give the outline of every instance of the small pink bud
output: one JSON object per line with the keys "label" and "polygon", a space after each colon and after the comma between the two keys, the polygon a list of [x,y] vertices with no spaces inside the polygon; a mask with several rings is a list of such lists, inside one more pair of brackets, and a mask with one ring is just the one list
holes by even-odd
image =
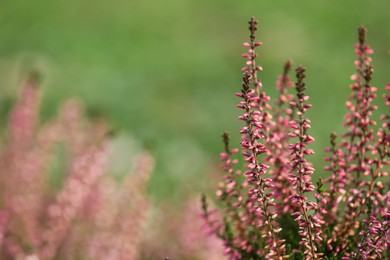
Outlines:
{"label": "small pink bud", "polygon": [[288,136],[293,138],[298,136],[297,135],[296,133],[295,133],[289,133]]}
{"label": "small pink bud", "polygon": [[221,153],[220,156],[221,161],[222,160],[226,160],[227,158],[227,154],[225,153]]}
{"label": "small pink bud", "polygon": [[238,153],[239,149],[237,148],[235,148],[231,150],[231,153],[234,154]]}
{"label": "small pink bud", "polygon": [[374,53],[373,49],[369,48],[371,47],[366,46],[365,54],[366,53],[368,55],[370,55]]}

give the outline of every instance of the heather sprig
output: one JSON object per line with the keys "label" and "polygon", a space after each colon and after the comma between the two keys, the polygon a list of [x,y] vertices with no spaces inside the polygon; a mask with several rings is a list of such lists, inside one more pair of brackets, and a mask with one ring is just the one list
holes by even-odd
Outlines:
{"label": "heather sprig", "polygon": [[[225,182],[220,185],[221,186],[219,191],[217,191],[217,196],[221,198],[221,200],[223,196],[228,198],[222,200],[227,203],[227,207],[233,209],[238,207],[242,205],[242,198],[241,191],[242,187],[240,187],[237,179],[241,172],[240,170],[235,171],[234,166],[238,163],[238,159],[233,159],[232,156],[238,152],[238,149],[230,149],[229,144],[229,134],[225,131],[222,136],[225,147],[225,152],[220,154],[220,158],[222,162],[221,167],[226,173],[224,177]],[[237,216],[233,216],[237,221]]]}
{"label": "heather sprig", "polygon": [[[235,94],[242,99],[237,106],[244,112],[237,118],[245,123],[241,130],[241,150],[245,163],[244,179],[236,178],[241,174],[229,146],[228,135],[224,133],[225,153],[221,154],[222,168],[225,172],[224,181],[217,193],[225,208],[221,221],[214,217],[212,222],[204,197],[203,201],[203,215],[210,230],[224,241],[225,253],[232,259],[370,259],[388,256],[390,225],[390,193],[383,177],[388,177],[390,150],[390,94],[383,94],[388,111],[380,117],[382,125],[377,129],[373,116],[378,107],[373,104],[376,97],[377,88],[371,85],[373,70],[370,55],[374,52],[366,43],[366,29],[362,27],[358,30],[359,43],[354,46],[357,57],[355,64],[356,74],[352,75],[351,93],[346,104],[348,111],[344,119],[345,131],[338,140],[335,132],[330,135],[330,147],[324,150],[330,154],[324,159],[327,163],[324,170],[329,175],[323,182],[320,178],[315,186],[311,180],[316,168],[306,158],[315,152],[308,147],[315,139],[308,133],[312,123],[305,114],[312,107],[308,102],[309,98],[305,93],[305,69],[300,65],[296,70],[297,81],[294,85],[287,76],[291,66],[291,61],[286,63],[283,74],[279,77],[276,85],[279,92],[273,107],[257,74],[263,69],[255,63],[258,57],[257,48],[262,44],[256,41],[257,21],[252,17],[249,22],[250,41],[243,44],[249,51],[242,56],[247,59],[243,76],[241,92]],[[296,97],[288,93],[288,88],[294,86],[296,90]],[[390,83],[385,89],[390,92]],[[220,227],[214,223],[223,223]]]}
{"label": "heather sprig", "polygon": [[355,61],[356,73],[351,76],[353,83],[350,87],[351,91],[348,102],[346,104],[349,111],[344,117],[345,121],[344,126],[347,130],[343,135],[338,152],[339,155],[335,163],[339,165],[339,178],[341,175],[345,186],[349,187],[349,193],[344,192],[342,197],[345,202],[346,209],[340,220],[334,230],[331,241],[329,244],[332,249],[334,244],[336,252],[349,251],[347,248],[355,246],[357,240],[354,238],[361,228],[360,222],[362,218],[367,212],[367,207],[368,199],[376,200],[374,193],[377,179],[382,175],[382,161],[386,161],[387,154],[378,153],[378,149],[387,149],[388,143],[381,138],[383,130],[379,129],[376,135],[374,127],[377,123],[373,118],[373,112],[378,108],[371,103],[376,97],[377,88],[371,85],[373,69],[370,55],[374,52],[366,42],[366,30],[363,26],[358,29],[359,42],[355,46],[355,52],[358,59]]}
{"label": "heather sprig", "polygon": [[246,236],[246,232],[245,227],[242,222],[244,215],[249,216],[248,212],[240,212],[239,208],[245,207],[245,203],[243,200],[242,192],[243,188],[239,182],[238,178],[241,174],[241,170],[235,170],[234,167],[238,162],[238,160],[231,157],[238,152],[238,149],[230,149],[229,144],[229,135],[226,131],[222,134],[222,138],[225,146],[225,152],[220,154],[220,158],[222,162],[221,167],[226,173],[224,177],[224,183],[220,183],[220,187],[216,194],[219,200],[220,200],[225,204],[226,209],[225,214],[224,224],[227,229],[226,225],[230,225],[234,229],[238,231],[236,234],[224,234],[230,237],[230,243],[232,246],[232,251],[237,250],[235,247],[243,247],[239,244],[242,238]]}
{"label": "heather sprig", "polygon": [[258,221],[257,226],[263,228],[259,230],[263,237],[267,237],[267,242],[265,248],[267,257],[276,257],[281,258],[284,254],[285,246],[282,239],[279,239],[277,234],[282,230],[275,221],[277,215],[274,214],[276,205],[273,198],[273,188],[272,179],[265,176],[268,165],[261,163],[259,157],[267,152],[267,148],[260,140],[266,137],[267,131],[271,125],[270,116],[267,111],[269,98],[265,93],[261,91],[262,85],[257,76],[257,72],[262,70],[261,66],[256,66],[255,60],[257,56],[254,49],[262,44],[255,41],[255,36],[254,34],[257,29],[257,21],[252,17],[249,28],[251,33],[250,38],[251,42],[243,45],[249,48],[248,52],[249,60],[244,68],[244,72],[241,93],[235,94],[242,99],[238,106],[245,112],[238,119],[244,121],[244,127],[241,128],[241,143],[242,153],[245,159],[247,171],[244,174],[247,179],[249,187],[248,192],[249,201],[247,205],[249,212],[253,212],[257,217]]}
{"label": "heather sprig", "polygon": [[341,145],[346,151],[346,160],[350,166],[347,170],[356,174],[356,178],[354,178],[354,186],[357,187],[364,181],[360,179],[364,176],[370,175],[368,165],[370,160],[368,153],[373,149],[368,144],[374,140],[373,130],[372,126],[376,125],[376,121],[372,119],[372,112],[376,110],[376,106],[371,104],[376,95],[377,88],[371,86],[371,82],[373,70],[370,55],[374,52],[365,42],[366,29],[360,26],[359,31],[359,42],[355,47],[355,52],[357,56],[355,63],[357,73],[352,75],[351,78],[354,82],[350,87],[352,92],[346,105],[350,111],[345,117],[345,122],[344,126],[349,128],[347,132],[343,135],[344,141]]}
{"label": "heather sprig", "polygon": [[299,234],[302,238],[300,244],[306,247],[304,254],[311,259],[318,259],[323,255],[317,252],[318,250],[316,244],[322,240],[320,227],[324,223],[314,214],[310,214],[310,211],[313,212],[317,210],[318,205],[314,202],[308,200],[306,193],[315,191],[315,187],[311,180],[310,176],[315,172],[312,164],[306,160],[306,156],[314,154],[313,150],[307,148],[308,145],[314,142],[314,138],[307,133],[310,126],[310,120],[305,117],[305,113],[312,106],[306,102],[310,98],[304,94],[305,88],[304,77],[305,79],[305,69],[301,67],[296,68],[297,81],[296,86],[297,96],[296,101],[290,102],[291,106],[296,108],[297,119],[290,121],[290,127],[294,130],[290,133],[290,137],[298,139],[296,143],[290,145],[291,156],[290,175],[289,181],[295,192],[290,197],[291,203],[299,205],[299,210],[295,211],[292,215],[298,223],[299,227]]}
{"label": "heather sprig", "polygon": [[338,208],[343,197],[346,193],[347,176],[348,176],[344,168],[345,165],[341,158],[343,158],[344,154],[341,149],[337,148],[337,133],[332,132],[330,136],[330,142],[331,146],[325,149],[325,151],[331,153],[330,156],[325,158],[325,162],[329,162],[330,165],[325,166],[323,170],[331,172],[330,178],[325,179],[325,183],[329,183],[328,192],[323,192],[322,194],[323,198],[326,202],[324,204],[323,210],[325,210],[323,217],[324,222],[332,223],[336,220],[339,210]]}
{"label": "heather sprig", "polygon": [[386,213],[383,217],[382,221],[378,220],[378,219],[373,212],[373,202],[370,200],[368,204],[368,218],[363,220],[364,224],[364,229],[358,234],[361,236],[361,240],[357,245],[357,251],[352,253],[351,256],[354,259],[368,259],[373,257],[376,258],[381,258],[382,253],[385,251],[389,243],[389,238],[390,234],[389,230],[390,226],[390,213]]}
{"label": "heather sprig", "polygon": [[276,204],[276,209],[278,213],[285,213],[294,209],[294,204],[288,203],[289,199],[293,192],[289,184],[289,140],[290,122],[294,116],[293,111],[294,108],[290,106],[290,102],[294,99],[294,96],[288,93],[288,89],[295,85],[290,79],[289,74],[292,65],[291,61],[287,61],[284,65],[283,74],[279,76],[276,83],[276,87],[279,93],[275,103],[274,110],[271,111],[273,122],[268,131],[266,137],[267,155],[264,160],[266,161],[268,165],[275,165],[268,170],[268,173],[272,176],[274,185],[274,193]]}

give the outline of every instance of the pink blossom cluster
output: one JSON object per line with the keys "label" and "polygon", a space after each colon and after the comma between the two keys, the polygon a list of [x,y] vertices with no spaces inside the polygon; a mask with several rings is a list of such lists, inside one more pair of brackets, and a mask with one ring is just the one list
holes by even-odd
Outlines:
{"label": "pink blossom cluster", "polygon": [[[377,88],[371,85],[373,70],[370,55],[374,52],[366,43],[366,30],[362,27],[358,29],[359,42],[354,46],[357,58],[355,62],[356,72],[352,77],[351,92],[346,106],[348,110],[345,116],[344,127],[345,131],[338,142],[336,133],[331,134],[330,147],[325,149],[330,155],[324,160],[327,164],[324,170],[328,177],[314,184],[311,179],[316,169],[307,158],[315,152],[309,147],[315,140],[309,133],[312,123],[305,115],[312,105],[308,103],[309,98],[305,93],[305,69],[300,65],[296,70],[296,83],[292,83],[288,75],[291,67],[291,62],[286,63],[283,74],[277,80],[276,87],[279,93],[273,106],[269,102],[270,98],[264,91],[258,73],[264,70],[257,63],[257,48],[263,44],[256,41],[257,21],[253,18],[249,21],[250,41],[243,44],[248,50],[242,56],[247,60],[243,70],[242,91],[236,94],[241,100],[237,107],[243,111],[238,118],[244,124],[240,131],[241,137],[241,150],[246,171],[241,172],[237,156],[238,149],[230,149],[228,133],[222,134],[226,152],[221,154],[221,167],[226,174],[217,191],[217,197],[223,205],[222,217],[218,218],[218,213],[209,209],[207,201],[203,198],[203,212],[202,216],[209,231],[224,241],[225,254],[231,259],[376,259],[389,257],[390,213],[390,192],[386,183],[389,169],[390,121],[390,94],[384,94],[387,113],[381,116],[382,125],[377,128],[374,116],[377,106],[373,104],[376,98]],[[295,86],[296,96],[288,93],[289,88]],[[390,83],[385,89],[390,92]]]}
{"label": "pink blossom cluster", "polygon": [[290,102],[291,106],[296,109],[298,118],[290,121],[291,130],[289,136],[298,139],[296,143],[290,144],[291,157],[290,158],[290,176],[289,180],[292,187],[295,192],[290,197],[292,203],[300,206],[291,214],[297,222],[299,227],[299,234],[302,238],[300,244],[306,248],[304,255],[311,259],[319,259],[324,253],[318,253],[317,244],[322,241],[321,232],[321,227],[324,223],[318,214],[309,214],[310,211],[315,212],[318,208],[318,204],[309,200],[304,193],[314,192],[315,188],[310,176],[315,172],[312,164],[306,160],[306,156],[314,154],[313,150],[307,148],[308,145],[314,142],[314,138],[306,132],[310,127],[310,121],[304,117],[305,113],[312,106],[306,102],[310,98],[304,94],[305,86],[303,80],[305,76],[305,69],[299,66],[296,71],[297,73],[297,84],[296,82],[297,97],[296,101]]}
{"label": "pink blossom cluster", "polygon": [[270,126],[267,136],[266,142],[267,148],[267,157],[263,158],[268,165],[274,165],[278,167],[272,167],[268,169],[269,174],[273,177],[275,200],[283,202],[277,204],[276,207],[278,214],[282,214],[295,208],[294,204],[289,203],[290,198],[293,193],[289,180],[290,176],[289,159],[290,154],[288,141],[290,137],[288,131],[286,131],[290,126],[290,122],[294,116],[293,112],[295,108],[289,105],[294,100],[294,96],[288,93],[288,89],[296,85],[289,78],[289,73],[291,69],[291,61],[287,61],[285,64],[283,74],[279,76],[275,86],[279,93],[275,103],[273,114],[274,120],[274,124]]}
{"label": "pink blossom cluster", "polygon": [[109,157],[108,127],[101,119],[85,120],[82,107],[77,100],[69,100],[61,108],[58,116],[40,127],[39,120],[40,92],[37,81],[32,77],[22,84],[17,102],[10,115],[5,143],[0,154],[0,259],[136,259],[139,254],[139,247],[143,225],[147,218],[149,203],[146,193],[146,186],[154,164],[153,158],[147,153],[140,155],[135,170],[120,183],[108,174],[107,161]]}
{"label": "pink blossom cluster", "polygon": [[141,254],[139,259],[188,259],[201,260],[205,259],[210,260],[222,260],[227,258],[223,255],[224,248],[223,241],[214,236],[208,235],[207,232],[210,231],[199,216],[200,201],[195,197],[191,196],[173,204],[164,202],[154,208],[150,223],[148,227],[148,231],[141,244]]}

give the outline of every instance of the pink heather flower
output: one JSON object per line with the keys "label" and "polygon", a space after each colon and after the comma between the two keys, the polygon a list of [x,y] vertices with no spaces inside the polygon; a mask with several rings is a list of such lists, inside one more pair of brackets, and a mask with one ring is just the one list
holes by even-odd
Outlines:
{"label": "pink heather flower", "polygon": [[209,208],[209,204],[207,203],[206,196],[203,195],[201,201],[201,205],[202,211],[201,216],[202,220],[203,218],[205,231],[207,235],[216,235],[221,238],[221,229],[222,225],[220,220],[217,215],[217,211],[215,210],[210,210]]}
{"label": "pink heather flower", "polygon": [[[375,200],[375,184],[382,173],[382,166],[387,156],[383,154],[378,156],[378,150],[387,149],[387,137],[382,138],[384,132],[381,128],[376,136],[380,140],[376,140],[373,127],[377,124],[372,118],[372,114],[378,108],[371,103],[376,97],[377,88],[371,86],[371,79],[373,71],[371,64],[371,58],[368,56],[373,53],[371,49],[365,42],[365,38],[366,30],[362,26],[359,30],[359,43],[355,45],[355,52],[357,56],[357,60],[355,63],[357,73],[350,78],[354,81],[350,87],[352,92],[346,105],[349,111],[345,116],[345,122],[343,126],[347,128],[347,132],[343,134],[340,146],[340,150],[337,150],[337,158],[335,158],[333,164],[337,165],[339,177],[342,181],[339,193],[343,192],[342,197],[346,204],[346,212],[336,228],[339,232],[333,235],[332,243],[337,244],[336,252],[344,250],[347,245],[347,239],[356,235],[354,229],[360,225],[359,215],[366,211],[367,199]],[[350,193],[344,193],[345,187],[352,185]]]}
{"label": "pink heather flower", "polygon": [[171,203],[163,203],[154,208],[152,218],[146,236],[143,240],[141,245],[142,253],[138,259],[167,259],[164,257],[169,256],[169,259],[202,259],[219,260],[228,259],[223,255],[224,250],[223,241],[214,235],[206,233],[208,230],[203,219],[198,216],[201,214],[200,209],[199,201],[195,201],[191,194],[188,199],[174,205]]}
{"label": "pink heather flower", "polygon": [[201,219],[198,217],[200,212],[199,202],[191,199],[186,202],[183,206],[182,211],[180,218],[177,223],[181,223],[181,225],[175,225],[176,233],[177,238],[180,244],[180,249],[178,249],[182,251],[182,259],[188,259],[192,258],[197,257],[197,259],[201,259],[220,260],[225,259],[223,252],[224,251],[222,242],[214,236],[207,236],[205,239],[204,232],[205,230],[201,228],[203,224]]}
{"label": "pink heather flower", "polygon": [[42,172],[47,167],[46,163],[50,156],[54,141],[52,127],[48,125],[37,137],[36,128],[38,117],[40,101],[38,88],[34,79],[31,78],[22,84],[19,97],[16,104],[11,113],[8,125],[8,136],[6,148],[1,154],[1,159],[2,173],[0,178],[2,189],[3,216],[7,216],[8,221],[2,223],[2,233],[6,235],[1,239],[4,244],[4,255],[11,257],[23,257],[24,253],[21,244],[29,245],[34,248],[39,243],[38,218],[41,213],[42,193],[44,176]]}
{"label": "pink heather flower", "polygon": [[[17,102],[11,113],[8,125],[8,137],[5,150],[1,154],[1,159],[2,173],[0,179],[3,209],[1,213],[2,217],[1,237],[1,241],[4,246],[1,253],[4,257],[13,258],[25,256],[22,244],[27,245],[33,248],[39,243],[38,218],[41,212],[42,194],[42,184],[43,176],[41,172],[46,168],[46,161],[49,157],[53,139],[45,140],[45,135],[51,132],[47,129],[37,136],[35,125],[37,125],[40,101],[38,88],[35,79],[31,78],[22,84]],[[35,144],[37,138],[39,141]]]}
{"label": "pink heather flower", "polygon": [[369,259],[376,258],[380,259],[383,252],[385,252],[387,248],[389,243],[390,233],[390,213],[385,213],[383,221],[379,221],[373,214],[369,215],[369,218],[364,220],[365,228],[359,234],[362,238],[357,247],[357,252],[352,253],[351,255],[353,259]]}
{"label": "pink heather flower", "polygon": [[83,120],[84,116],[84,110],[82,105],[80,101],[74,98],[66,101],[61,107],[59,111],[58,122],[66,131],[64,133],[64,138],[69,144],[66,148],[68,153],[71,158],[75,158],[89,148],[93,143],[101,141],[104,139],[108,131],[107,124],[99,122],[97,119],[92,122],[87,122]]}
{"label": "pink heather flower", "polygon": [[311,181],[310,175],[313,174],[314,170],[311,163],[306,160],[306,155],[312,154],[306,146],[315,140],[306,132],[310,127],[310,121],[304,117],[305,112],[312,106],[304,102],[308,100],[308,97],[304,95],[305,85],[303,81],[305,77],[305,69],[299,66],[296,71],[297,73],[297,84],[296,82],[297,97],[296,101],[290,104],[297,110],[298,119],[291,121],[292,130],[294,134],[292,137],[298,137],[297,143],[290,145],[291,157],[291,164],[289,181],[293,188],[295,193],[290,196],[291,203],[300,205],[299,209],[292,214],[299,226],[299,233],[302,238],[300,244],[305,246],[306,250],[303,254],[310,259],[317,259],[321,257],[321,253],[317,253],[317,243],[322,241],[320,226],[324,224],[316,214],[312,215],[309,214],[310,211],[316,211],[318,207],[317,203],[309,202],[304,193],[311,192],[316,188]]}
{"label": "pink heather flower", "polygon": [[[68,259],[85,258],[87,254],[86,241],[93,241],[92,232],[86,232],[94,221],[99,211],[104,207],[99,187],[103,187],[102,176],[105,172],[105,164],[107,157],[107,125],[101,120],[87,121],[83,119],[81,106],[77,102],[69,101],[62,109],[60,119],[53,120],[40,127],[38,126],[39,102],[39,93],[34,81],[29,80],[22,87],[17,103],[11,113],[5,150],[1,154],[1,167],[0,181],[3,207],[0,213],[0,259],[48,259],[63,257]],[[136,177],[120,186],[125,191],[121,200],[116,196],[109,202],[119,208],[114,222],[117,227],[108,231],[121,241],[110,247],[114,259],[134,259],[138,253],[138,241],[141,219],[145,219],[147,202],[145,194],[145,186],[154,161],[148,155],[140,156]],[[57,159],[69,162],[61,189],[58,193],[47,182],[52,165]],[[65,154],[60,159],[54,148],[60,145],[65,148]],[[134,209],[130,212],[126,212],[129,203],[134,203]],[[91,205],[95,201],[95,208]]]}
{"label": "pink heather flower", "polygon": [[227,133],[223,133],[223,139],[225,146],[225,152],[220,154],[220,157],[222,162],[221,167],[226,173],[224,177],[224,183],[221,183],[221,189],[217,191],[217,197],[225,196],[227,197],[226,202],[228,207],[232,207],[235,208],[241,205],[242,203],[241,187],[239,185],[237,181],[237,177],[241,174],[241,171],[234,171],[234,167],[239,161],[230,157],[239,151],[236,149],[231,150],[229,146],[229,137]]}
{"label": "pink heather flower", "polygon": [[[372,177],[386,177],[389,173],[382,167],[390,165],[388,158],[390,154],[389,148],[390,142],[390,114],[389,116],[390,108],[390,94],[389,96],[390,88],[390,82],[386,87],[387,93],[383,94],[383,98],[385,99],[385,105],[387,106],[387,110],[388,114],[381,115],[382,126],[379,129],[377,133],[377,141],[374,146],[375,147],[372,152],[373,155],[378,155],[379,158],[371,162],[375,164],[375,165],[378,170],[378,175]],[[372,190],[374,182],[369,183]]]}
{"label": "pink heather flower", "polygon": [[[53,151],[54,145],[58,140],[58,128],[53,124],[49,124],[43,128],[39,134],[36,143],[30,151],[25,154],[25,156],[14,169],[13,174],[6,179],[9,183],[5,198],[10,206],[9,211],[13,212],[12,217],[12,223],[18,223],[19,228],[23,227],[24,232],[22,240],[24,244],[28,244],[34,248],[38,246],[40,242],[40,223],[39,219],[43,212],[42,205],[44,203],[45,175],[42,173],[48,170],[47,162],[53,160]],[[20,233],[16,229],[10,232]],[[12,229],[17,227],[8,227]]]}
{"label": "pink heather flower", "polygon": [[40,103],[40,100],[38,88],[36,80],[32,76],[22,84],[18,100],[10,115],[8,126],[9,131],[9,135],[8,139],[11,146],[10,149],[13,154],[15,149],[23,152],[30,148],[35,134],[35,128],[37,123]]}
{"label": "pink heather flower", "polygon": [[[352,77],[351,94],[346,105],[348,111],[344,126],[346,130],[339,145],[336,141],[336,134],[331,134],[331,146],[325,150],[330,154],[324,159],[327,163],[325,170],[331,174],[323,183],[320,178],[316,187],[310,179],[315,170],[306,157],[315,153],[309,146],[315,139],[307,133],[312,123],[304,116],[312,104],[308,104],[309,97],[305,95],[304,70],[301,66],[297,70],[296,99],[287,93],[287,88],[293,86],[287,75],[290,64],[286,64],[285,73],[277,80],[278,98],[273,109],[270,104],[270,99],[262,90],[263,86],[257,75],[263,69],[256,64],[256,47],[262,44],[255,42],[256,21],[252,18],[250,22],[250,41],[243,44],[249,50],[241,56],[246,59],[241,93],[235,93],[242,101],[236,106],[244,112],[237,119],[245,123],[241,130],[241,151],[245,162],[244,182],[235,177],[241,173],[235,169],[235,163],[226,141],[225,152],[221,154],[222,168],[225,172],[224,181],[220,186],[217,193],[225,208],[223,221],[212,219],[205,200],[203,200],[203,216],[211,233],[216,234],[224,243],[226,255],[231,259],[284,259],[289,257],[311,259],[337,258],[346,259],[374,259],[384,257],[388,255],[390,194],[383,178],[388,177],[390,133],[390,116],[386,114],[381,116],[381,127],[375,131],[376,122],[371,118],[377,107],[373,103],[378,88],[371,86],[372,68],[370,55],[374,52],[365,42],[365,29],[359,28],[359,43],[356,47],[357,60],[355,64],[357,72]],[[386,106],[390,107],[390,96],[387,92],[384,96]],[[316,202],[310,201],[309,197],[314,197]],[[390,92],[390,83],[385,89]]]}
{"label": "pink heather flower", "polygon": [[65,239],[67,232],[78,213],[82,208],[92,188],[98,179],[103,173],[105,169],[106,153],[105,144],[100,147],[92,147],[84,154],[75,160],[71,166],[69,176],[64,184],[63,188],[57,196],[55,202],[49,205],[47,213],[46,227],[42,234],[43,238],[43,245],[40,255],[46,258],[50,258],[54,257],[61,241]]}
{"label": "pink heather flower", "polygon": [[359,30],[359,44],[356,45],[357,60],[356,65],[357,74],[353,75],[354,83],[349,87],[353,90],[350,99],[354,102],[347,102],[347,107],[350,111],[345,117],[345,122],[344,126],[349,128],[349,131],[343,135],[344,140],[342,144],[346,151],[345,156],[348,164],[352,165],[352,162],[357,162],[356,167],[346,169],[346,171],[356,172],[355,187],[359,186],[361,181],[360,178],[364,175],[369,175],[369,168],[367,164],[369,159],[366,154],[372,150],[371,146],[366,145],[373,141],[374,138],[371,126],[376,125],[375,121],[371,119],[372,112],[378,109],[370,103],[376,96],[376,88],[370,85],[371,77],[373,70],[371,63],[371,58],[367,56],[371,53],[369,46],[365,44],[365,28],[361,27]]}
{"label": "pink heather flower", "polygon": [[276,83],[276,87],[279,92],[278,98],[275,102],[276,109],[272,111],[272,118],[274,118],[275,122],[270,123],[269,129],[266,137],[267,155],[264,160],[266,161],[268,165],[274,165],[267,171],[273,177],[274,195],[277,204],[276,209],[279,214],[294,210],[294,205],[289,202],[289,198],[293,192],[289,184],[289,141],[290,137],[288,131],[292,116],[292,109],[287,107],[294,97],[286,92],[289,88],[295,85],[290,79],[288,75],[291,68],[291,62],[287,61],[284,67],[284,72],[278,79]]}
{"label": "pink heather flower", "polygon": [[9,215],[6,211],[2,210],[1,212],[0,210],[0,246],[4,245],[3,244],[4,238],[5,237],[6,227],[9,220]]}
{"label": "pink heather flower", "polygon": [[331,147],[325,149],[325,151],[331,153],[330,157],[326,157],[325,161],[331,165],[325,166],[325,170],[331,172],[331,176],[329,178],[325,179],[325,183],[329,183],[329,191],[318,194],[318,196],[320,203],[320,207],[323,211],[322,218],[324,222],[329,223],[334,223],[337,217],[339,210],[339,206],[342,201],[345,201],[346,187],[349,181],[349,176],[346,172],[345,169],[344,152],[336,146],[336,134],[332,133],[330,138],[331,140]]}
{"label": "pink heather flower", "polygon": [[[382,181],[377,181],[377,179],[388,175],[387,171],[382,167],[390,165],[388,158],[390,154],[389,149],[389,142],[390,138],[389,127],[389,115],[382,115],[381,118],[383,122],[382,127],[378,129],[377,135],[377,139],[374,145],[374,148],[371,153],[375,156],[371,161],[371,180],[367,182],[368,190],[366,195],[369,201],[368,204],[368,218],[364,219],[364,229],[359,234],[361,238],[359,243],[357,245],[357,251],[350,255],[354,258],[369,259],[374,257],[377,258],[381,258],[382,253],[386,251],[389,245],[390,227],[390,191],[384,194]],[[386,105],[390,108],[388,101],[390,98],[386,92],[384,95]],[[385,88],[388,92],[388,87]]]}
{"label": "pink heather flower", "polygon": [[[281,257],[284,255],[285,247],[282,240],[277,237],[281,230],[274,220],[273,209],[276,205],[272,198],[271,200],[273,186],[272,179],[265,178],[264,175],[268,166],[259,161],[259,155],[267,153],[267,147],[259,140],[264,139],[268,130],[273,124],[270,114],[266,110],[271,109],[268,104],[269,98],[265,93],[261,91],[262,84],[257,77],[257,72],[262,70],[261,66],[256,65],[256,53],[255,48],[262,44],[255,41],[255,32],[257,29],[257,22],[253,17],[249,22],[251,35],[250,36],[250,42],[243,45],[250,50],[242,56],[247,59],[246,65],[243,69],[244,73],[241,93],[235,94],[243,100],[236,106],[245,111],[238,119],[245,123],[240,132],[242,137],[240,142],[247,170],[244,175],[247,179],[246,183],[248,186],[248,199],[246,203],[244,212],[239,213],[233,210],[233,215],[229,221],[236,223],[237,235],[226,241],[225,252],[232,259],[240,259],[246,255],[254,254],[255,248],[244,243],[243,238],[247,236],[242,230],[242,225],[239,220],[241,219],[247,227],[251,226],[259,231],[262,237],[270,235],[270,241],[263,249],[269,257]],[[232,194],[233,190],[228,185],[226,191]],[[236,181],[232,179],[232,187],[236,186]],[[233,196],[235,196],[241,200],[241,193]],[[262,239],[257,236],[256,240]]]}
{"label": "pink heather flower", "polygon": [[149,154],[145,153],[138,158],[136,167],[133,174],[129,174],[120,186],[108,179],[106,184],[100,185],[100,189],[102,193],[101,205],[94,217],[94,224],[91,228],[92,235],[87,250],[87,255],[93,259],[137,259],[139,255],[141,239],[148,215],[149,203],[146,193],[147,184],[154,165],[154,160]]}

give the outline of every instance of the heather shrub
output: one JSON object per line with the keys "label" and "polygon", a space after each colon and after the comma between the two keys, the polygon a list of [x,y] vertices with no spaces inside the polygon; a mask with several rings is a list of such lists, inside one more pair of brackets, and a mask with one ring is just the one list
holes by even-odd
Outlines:
{"label": "heather shrub", "polygon": [[40,90],[35,79],[32,77],[22,84],[17,102],[10,114],[6,135],[0,156],[0,259],[137,259],[140,250],[141,234],[148,216],[149,200],[145,189],[154,164],[153,158],[147,153],[140,154],[136,160],[136,165],[130,174],[126,175],[122,181],[116,180],[112,175],[107,164],[110,154],[109,128],[103,120],[98,118],[87,120],[80,102],[74,99],[65,102],[56,118],[42,125],[39,122]]}
{"label": "heather shrub", "polygon": [[[384,103],[388,111],[379,117],[379,121],[375,119],[377,88],[371,85],[373,69],[370,55],[374,52],[366,42],[366,29],[361,26],[358,30],[358,42],[355,46],[356,59],[355,64],[356,73],[351,76],[350,94],[346,103],[347,110],[344,117],[343,132],[338,138],[334,132],[330,136],[330,146],[325,149],[328,154],[323,172],[311,164],[310,157],[315,152],[309,147],[315,140],[310,134],[311,123],[305,114],[312,107],[305,92],[305,70],[301,65],[295,69],[296,78],[295,83],[290,77],[292,62],[286,62],[283,73],[276,82],[276,87],[279,93],[273,103],[268,96],[258,74],[263,70],[257,63],[257,49],[263,44],[256,40],[257,21],[253,18],[249,22],[250,40],[242,45],[248,49],[242,56],[246,59],[246,64],[243,68],[242,89],[236,95],[241,99],[237,106],[243,113],[237,118],[242,121],[240,149],[245,170],[240,170],[238,149],[230,147],[229,134],[222,134],[225,150],[220,156],[222,162],[221,167],[225,173],[216,193],[217,198],[222,206],[220,213],[210,208],[204,195],[202,199],[202,216],[210,233],[218,237],[223,241],[225,254],[231,259],[372,259],[389,258],[390,216],[390,195],[388,177],[389,166],[390,114],[390,84],[385,86]],[[325,177],[314,184],[311,177],[315,172]],[[295,94],[290,90],[295,87]]]}

